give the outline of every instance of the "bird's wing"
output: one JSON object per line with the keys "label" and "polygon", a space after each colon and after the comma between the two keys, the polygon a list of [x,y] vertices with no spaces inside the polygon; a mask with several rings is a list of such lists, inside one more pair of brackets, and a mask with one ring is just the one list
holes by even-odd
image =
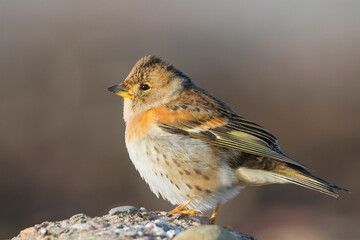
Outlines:
{"label": "bird's wing", "polygon": [[280,152],[279,147],[277,143],[277,139],[265,129],[258,125],[233,113],[229,114],[209,112],[209,110],[199,109],[198,107],[194,107],[181,105],[180,107],[158,107],[157,110],[158,115],[157,124],[165,131],[169,133],[184,135],[193,138],[200,139],[210,144],[220,147],[232,149],[251,154],[270,158],[289,163],[304,168],[308,168],[301,164],[291,159]]}

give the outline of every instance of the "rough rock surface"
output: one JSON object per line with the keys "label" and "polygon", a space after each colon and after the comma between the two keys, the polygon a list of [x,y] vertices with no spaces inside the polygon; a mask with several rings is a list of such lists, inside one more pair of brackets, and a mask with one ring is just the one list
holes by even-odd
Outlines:
{"label": "rough rock surface", "polygon": [[137,209],[131,206],[122,206],[110,210],[109,214],[101,217],[90,217],[84,214],[78,214],[73,216],[69,219],[55,222],[44,222],[22,230],[19,235],[13,238],[13,240],[24,239],[34,240],[45,239],[90,239],[135,239],[140,240],[173,239],[177,240],[185,239],[210,239],[208,240],[223,239],[255,240],[255,238],[249,234],[228,230],[216,225],[210,225],[210,219],[206,217],[199,215],[190,216],[179,213],[172,215],[165,212],[159,212],[149,211],[144,208]]}

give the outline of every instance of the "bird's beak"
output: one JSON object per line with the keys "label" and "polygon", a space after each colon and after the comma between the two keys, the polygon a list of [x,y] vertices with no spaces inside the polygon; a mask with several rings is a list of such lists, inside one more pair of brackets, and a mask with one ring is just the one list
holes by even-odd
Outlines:
{"label": "bird's beak", "polygon": [[132,98],[133,96],[130,90],[130,89],[125,86],[123,85],[125,84],[117,84],[119,85],[115,85],[108,88],[109,91],[115,93],[115,94],[125,98]]}

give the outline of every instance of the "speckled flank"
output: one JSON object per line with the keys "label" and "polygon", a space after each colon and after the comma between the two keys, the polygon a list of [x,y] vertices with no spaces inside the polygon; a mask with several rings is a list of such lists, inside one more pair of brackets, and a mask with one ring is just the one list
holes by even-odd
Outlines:
{"label": "speckled flank", "polygon": [[[223,170],[221,165],[216,162],[216,158],[213,152],[207,146],[198,140],[193,140],[185,139],[181,136],[163,133],[161,138],[157,137],[158,134],[150,131],[151,135],[142,139],[126,138],[126,142],[130,157],[139,173],[149,185],[152,191],[158,196],[160,195],[174,204],[179,204],[187,200],[192,200],[188,207],[203,210],[215,208],[216,204],[230,198],[238,193],[239,189],[236,185],[236,177]],[[174,147],[174,141],[178,144],[176,152],[172,152]],[[208,161],[199,161],[205,156]],[[189,152],[190,145],[194,148]],[[157,138],[155,142],[153,138]]]}

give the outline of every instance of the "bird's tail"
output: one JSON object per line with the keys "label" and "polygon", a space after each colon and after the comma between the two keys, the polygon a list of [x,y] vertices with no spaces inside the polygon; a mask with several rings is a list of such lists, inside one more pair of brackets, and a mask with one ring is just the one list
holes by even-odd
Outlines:
{"label": "bird's tail", "polygon": [[277,178],[303,187],[323,193],[331,196],[336,198],[339,196],[338,191],[344,191],[349,192],[349,190],[343,188],[312,175],[312,174],[303,169],[299,170],[292,168],[288,166],[284,168],[276,168],[271,171],[272,175]]}

